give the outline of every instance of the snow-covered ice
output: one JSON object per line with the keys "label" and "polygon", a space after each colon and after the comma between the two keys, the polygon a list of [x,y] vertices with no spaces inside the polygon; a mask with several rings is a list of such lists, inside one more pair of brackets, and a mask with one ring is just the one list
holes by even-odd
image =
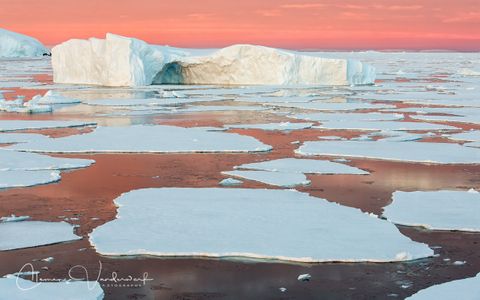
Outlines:
{"label": "snow-covered ice", "polygon": [[44,129],[59,128],[82,127],[96,124],[91,122],[73,121],[67,121],[33,120],[0,120],[0,132],[13,131],[35,129]]}
{"label": "snow-covered ice", "polygon": [[27,187],[55,182],[60,180],[60,173],[57,171],[33,171],[16,170],[12,171],[0,171],[0,190],[6,188]]}
{"label": "snow-covered ice", "polygon": [[51,52],[36,39],[31,37],[4,29],[0,28],[0,57],[31,57],[42,56]]}
{"label": "snow-covered ice", "polygon": [[203,129],[197,129],[157,125],[135,125],[126,127],[97,127],[93,132],[54,139],[40,140],[15,145],[8,147],[12,149],[36,152],[67,153],[112,153],[116,152],[131,153],[149,152],[154,153],[180,153],[203,152],[255,152],[268,151],[272,148],[251,137],[232,133],[214,132]]}
{"label": "snow-covered ice", "polygon": [[110,86],[138,86],[154,84],[254,84],[287,85],[310,84],[333,85],[373,84],[375,79],[375,68],[356,60],[325,58],[260,46],[246,45],[234,45],[200,57],[192,50],[150,45],[140,40],[107,33],[105,39],[97,39],[81,40],[73,39],[56,46],[52,50],[52,64],[54,72],[54,82],[59,83],[92,84]]}
{"label": "snow-covered ice", "polygon": [[415,294],[405,299],[412,300],[429,300],[433,299],[438,300],[450,300],[454,299],[471,300],[478,300],[480,293],[480,273],[473,277],[465,279],[456,280],[432,286],[428,288],[421,290]]}
{"label": "snow-covered ice", "polygon": [[54,222],[32,221],[22,221],[20,222],[10,222],[0,223],[0,236],[2,237],[0,240],[0,251],[40,246],[81,239],[81,238],[73,233],[74,227],[66,222]]}
{"label": "snow-covered ice", "polygon": [[405,192],[397,191],[392,195],[393,202],[389,205],[385,207],[383,215],[389,220],[395,223],[410,226],[421,226],[429,229],[438,230],[480,231],[480,220],[478,213],[480,210],[480,193],[473,191],[453,191],[444,190],[440,191],[427,191]]}
{"label": "snow-covered ice", "polygon": [[259,129],[269,131],[276,131],[274,130],[285,131],[298,130],[311,128],[313,125],[313,123],[298,123],[286,122],[282,122],[280,123],[276,123],[254,124],[240,124],[224,125],[225,128],[232,129]]}
{"label": "snow-covered ice", "polygon": [[35,282],[27,280],[11,275],[7,275],[0,279],[0,286],[1,294],[0,298],[5,299],[38,300],[100,300],[104,298],[104,293],[99,283],[95,282],[79,281],[42,282]]}
{"label": "snow-covered ice", "polygon": [[321,113],[297,114],[288,117],[299,119],[313,121],[343,121],[347,122],[358,121],[391,121],[400,120],[404,118],[403,114],[393,113],[344,113],[336,112],[338,113],[333,113],[319,112]]}
{"label": "snow-covered ice", "polygon": [[295,108],[302,109],[324,111],[336,111],[372,109],[387,109],[394,108],[394,106],[385,104],[377,104],[365,102],[325,102],[317,101],[319,102],[297,103],[277,102],[265,103],[264,105],[279,107]]}
{"label": "snow-covered ice", "polygon": [[244,179],[256,181],[264,183],[270,185],[289,188],[301,185],[307,185],[311,183],[304,174],[300,173],[270,172],[272,171],[252,171],[236,170],[234,171],[225,171],[221,173],[223,174]]}
{"label": "snow-covered ice", "polygon": [[295,152],[302,155],[317,155],[340,156],[366,158],[386,160],[446,164],[480,164],[480,149],[465,147],[457,144],[439,143],[409,142],[411,141],[402,142],[401,145],[397,142],[348,141],[311,141],[305,143]]}
{"label": "snow-covered ice", "polygon": [[458,130],[459,128],[451,126],[446,125],[426,123],[420,122],[407,122],[385,121],[354,121],[356,120],[348,121],[335,121],[323,121],[321,125],[314,128],[331,129],[369,130],[397,131],[420,130]]}
{"label": "snow-covered ice", "polygon": [[87,167],[94,163],[94,160],[69,158],[51,157],[50,156],[33,153],[20,152],[0,149],[0,171],[4,171],[21,170],[25,171],[48,170],[59,170],[81,168]]}
{"label": "snow-covered ice", "polygon": [[324,160],[305,159],[289,158],[283,158],[285,159],[280,159],[240,165],[235,167],[237,169],[242,169],[259,170],[275,172],[297,173],[312,174],[351,174],[364,175],[369,173],[360,169],[343,164]]}
{"label": "snow-covered ice", "polygon": [[396,226],[391,223],[365,214],[357,209],[347,207],[292,190],[282,190],[211,188],[153,188],[132,191],[124,194],[115,200],[118,210],[116,219],[94,229],[90,236],[90,242],[101,255],[205,256],[210,257],[242,257],[311,262],[338,261],[373,261],[382,262],[410,260],[433,255],[433,251],[424,244],[415,242],[400,233]]}

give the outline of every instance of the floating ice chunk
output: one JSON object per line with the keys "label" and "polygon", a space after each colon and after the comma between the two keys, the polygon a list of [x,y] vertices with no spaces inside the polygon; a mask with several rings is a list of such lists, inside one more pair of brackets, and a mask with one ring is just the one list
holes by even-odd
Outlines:
{"label": "floating ice chunk", "polygon": [[52,106],[46,105],[36,104],[36,101],[32,102],[24,102],[23,99],[11,100],[9,101],[0,99],[0,111],[8,112],[21,113],[31,113],[29,114],[38,113],[52,112]]}
{"label": "floating ice chunk", "polygon": [[0,239],[0,251],[33,247],[52,244],[68,241],[82,239],[73,233],[73,226],[65,222],[53,222],[31,221],[23,221],[21,222],[12,222],[0,223],[0,235],[3,239]]}
{"label": "floating ice chunk", "polygon": [[480,141],[480,131],[475,130],[471,130],[471,131],[464,132],[456,134],[453,134],[449,136],[449,139],[455,140],[466,141]]}
{"label": "floating ice chunk", "polygon": [[97,123],[74,121],[52,121],[20,120],[0,120],[0,132],[35,129],[43,129],[60,128],[81,127],[93,125]]}
{"label": "floating ice chunk", "polygon": [[35,282],[27,280],[12,275],[8,275],[0,279],[0,289],[2,292],[2,299],[9,299],[36,300],[46,299],[53,300],[63,300],[67,299],[72,300],[100,300],[104,298],[104,293],[98,282],[76,281],[46,282]]}
{"label": "floating ice chunk", "polygon": [[17,216],[13,214],[10,216],[6,217],[2,217],[0,218],[0,222],[15,222],[24,221],[30,219],[30,216]]}
{"label": "floating ice chunk", "polygon": [[313,123],[299,123],[283,122],[281,123],[277,123],[255,124],[240,124],[228,125],[224,125],[225,128],[232,129],[259,129],[269,131],[279,130],[283,131],[298,130],[311,128],[313,125]]}
{"label": "floating ice chunk", "polygon": [[222,101],[226,99],[218,97],[215,98],[209,97],[204,97],[202,98],[156,98],[134,99],[104,99],[86,100],[82,102],[89,105],[98,106],[116,106],[120,107],[124,106],[133,107],[137,107],[142,106],[151,109],[151,107],[160,106],[175,106],[183,104],[202,102]]}
{"label": "floating ice chunk", "polygon": [[340,129],[363,130],[378,130],[389,131],[426,130],[457,130],[459,128],[445,125],[427,123],[415,122],[407,122],[385,121],[347,121],[349,122],[341,121],[323,121],[321,126],[317,126],[314,128],[331,129]]}
{"label": "floating ice chunk", "polygon": [[31,141],[36,140],[48,139],[48,136],[42,135],[43,134],[17,133],[4,133],[0,134],[0,144],[5,143],[19,143]]}
{"label": "floating ice chunk", "polygon": [[478,218],[478,212],[480,209],[480,194],[476,193],[470,193],[466,191],[445,191],[421,192],[422,191],[413,192],[400,192],[398,191],[393,194],[393,202],[384,208],[384,216],[391,221],[398,224],[413,226],[421,226],[429,229],[444,230],[480,231],[480,218]]}
{"label": "floating ice chunk", "polygon": [[364,102],[319,102],[297,103],[285,103],[279,102],[277,103],[265,103],[264,105],[280,107],[284,107],[304,109],[313,110],[325,111],[348,110],[374,109],[382,109],[393,108],[396,106],[381,104],[375,104]]}
{"label": "floating ice chunk", "polygon": [[111,153],[115,152],[134,153],[146,152],[153,153],[180,153],[203,152],[258,152],[271,150],[270,146],[266,145],[251,137],[232,133],[212,132],[207,130],[186,128],[171,126],[151,125],[137,125],[125,127],[99,127],[90,133],[40,141],[33,141],[28,143],[18,144],[8,147],[26,151],[60,153]]}
{"label": "floating ice chunk", "polygon": [[354,121],[391,121],[400,120],[404,118],[403,114],[393,113],[312,113],[308,114],[299,114],[288,116],[293,118],[298,119],[313,121],[345,121],[349,122]]}
{"label": "floating ice chunk", "polygon": [[420,291],[405,299],[412,300],[428,300],[432,299],[439,300],[449,300],[453,299],[472,300],[477,300],[480,293],[480,273],[475,277],[464,279],[456,280],[437,285],[435,285]]}
{"label": "floating ice chunk", "polygon": [[23,171],[50,170],[61,170],[87,167],[94,163],[94,160],[83,159],[65,158],[52,157],[45,155],[5,150],[0,149],[0,171],[10,171],[14,170]]}
{"label": "floating ice chunk", "polygon": [[457,144],[439,143],[407,142],[402,142],[401,146],[396,142],[376,142],[354,141],[312,141],[304,143],[295,153],[303,155],[325,155],[366,158],[387,160],[447,164],[480,164],[480,150],[475,148],[465,147]]}
{"label": "floating ice chunk", "polygon": [[262,84],[285,85],[308,84],[336,85],[373,84],[375,79],[375,68],[354,60],[321,58],[290,51],[284,51],[272,48],[248,45],[234,45],[205,56],[192,56],[190,50],[148,45],[140,40],[120,36],[108,33],[103,40],[92,38],[88,40],[69,40],[53,48],[52,64],[54,72],[54,83],[92,84],[110,86],[138,86],[155,84]]}
{"label": "floating ice chunk", "polygon": [[465,265],[466,263],[466,261],[456,261],[452,263],[452,265],[459,266]]}
{"label": "floating ice chunk", "polygon": [[17,170],[13,171],[0,171],[0,189],[22,187],[27,187],[55,182],[60,180],[60,173],[57,171],[22,171]]}
{"label": "floating ice chunk", "polygon": [[[94,229],[90,236],[90,242],[101,255],[141,255],[176,256],[237,257],[244,257],[311,262],[338,261],[370,261],[385,262],[398,260],[397,254],[403,252],[408,253],[401,259],[414,259],[433,255],[433,251],[424,244],[415,242],[400,233],[396,226],[389,222],[368,216],[357,209],[347,207],[292,190],[284,190],[205,188],[159,188],[137,190],[126,193],[115,200],[119,212],[116,219]],[[188,218],[184,215],[188,210]]]}
{"label": "floating ice chunk", "polygon": [[62,96],[56,92],[51,90],[47,92],[46,92],[44,96],[38,96],[40,95],[35,96],[28,102],[29,104],[46,105],[70,104],[76,104],[82,102],[78,99],[69,98]]}
{"label": "floating ice chunk", "polygon": [[37,39],[21,34],[10,31],[0,28],[0,57],[32,57],[41,56],[45,54],[49,54],[50,52],[47,48],[40,43]]}
{"label": "floating ice chunk", "polygon": [[201,105],[203,106],[186,107],[188,108],[180,109],[179,109],[174,112],[181,113],[201,112],[218,111],[259,111],[266,110],[267,108],[260,106],[235,106],[231,105],[217,106],[213,106]]}
{"label": "floating ice chunk", "polygon": [[293,187],[300,185],[307,185],[311,183],[304,174],[298,173],[271,172],[269,171],[226,171],[221,173],[222,174],[260,182],[271,185],[275,186],[286,187],[288,188]]}
{"label": "floating ice chunk", "polygon": [[444,116],[432,115],[412,115],[411,118],[424,121],[436,121],[453,122],[464,123],[479,124],[480,122],[480,114],[478,113],[472,113],[467,115],[462,116],[442,115]]}
{"label": "floating ice chunk", "polygon": [[458,74],[462,76],[480,76],[480,71],[478,71],[470,69],[463,68],[458,71]]}
{"label": "floating ice chunk", "polygon": [[219,182],[220,185],[225,186],[237,186],[243,184],[243,181],[232,178],[226,178]]}
{"label": "floating ice chunk", "polygon": [[307,159],[286,158],[280,159],[255,163],[245,164],[235,167],[237,169],[244,169],[259,170],[275,172],[297,173],[314,174],[357,174],[364,175],[369,173],[360,169],[339,163],[322,160]]}
{"label": "floating ice chunk", "polygon": [[307,273],[308,274],[302,274],[297,277],[298,282],[299,281],[304,281],[302,282],[309,281],[310,281],[311,277],[311,275]]}

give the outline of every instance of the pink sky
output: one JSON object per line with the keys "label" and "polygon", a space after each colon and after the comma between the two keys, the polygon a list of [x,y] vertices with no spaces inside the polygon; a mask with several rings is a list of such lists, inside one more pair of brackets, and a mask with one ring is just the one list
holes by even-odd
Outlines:
{"label": "pink sky", "polygon": [[107,32],[136,37],[153,43],[187,47],[216,47],[239,43],[249,43],[300,49],[431,49],[480,50],[480,0],[372,0],[368,1],[352,0],[324,0],[320,1],[294,0],[141,0],[0,0],[0,27],[34,36],[46,44],[53,45],[71,38],[103,37]]}

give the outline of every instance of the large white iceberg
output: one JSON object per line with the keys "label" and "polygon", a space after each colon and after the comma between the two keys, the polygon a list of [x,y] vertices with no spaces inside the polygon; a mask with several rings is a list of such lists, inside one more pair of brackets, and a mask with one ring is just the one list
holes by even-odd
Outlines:
{"label": "large white iceberg", "polygon": [[0,28],[0,57],[34,57],[46,55],[50,53],[50,51],[36,39],[28,36],[10,31]]}
{"label": "large white iceberg", "polygon": [[191,50],[160,46],[150,45],[140,40],[111,34],[107,34],[105,39],[92,38],[88,40],[73,39],[56,46],[52,50],[52,63],[55,83],[89,84],[111,86],[138,86],[154,84],[258,84],[285,85],[302,85],[306,84],[333,85],[372,84],[375,79],[375,68],[354,60],[325,58],[272,48],[249,45],[234,45],[204,56],[194,56],[195,52]]}

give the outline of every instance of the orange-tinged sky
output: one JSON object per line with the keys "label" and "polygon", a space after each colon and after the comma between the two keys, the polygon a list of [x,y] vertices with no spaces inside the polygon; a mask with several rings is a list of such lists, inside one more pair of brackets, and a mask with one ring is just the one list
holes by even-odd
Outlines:
{"label": "orange-tinged sky", "polygon": [[467,51],[480,51],[480,0],[336,0],[309,1],[305,0],[164,0],[0,0],[0,27],[34,36],[49,46],[73,38],[103,37],[107,32],[136,37],[153,43],[187,47],[217,47],[237,43],[249,43],[300,49],[451,49]]}

